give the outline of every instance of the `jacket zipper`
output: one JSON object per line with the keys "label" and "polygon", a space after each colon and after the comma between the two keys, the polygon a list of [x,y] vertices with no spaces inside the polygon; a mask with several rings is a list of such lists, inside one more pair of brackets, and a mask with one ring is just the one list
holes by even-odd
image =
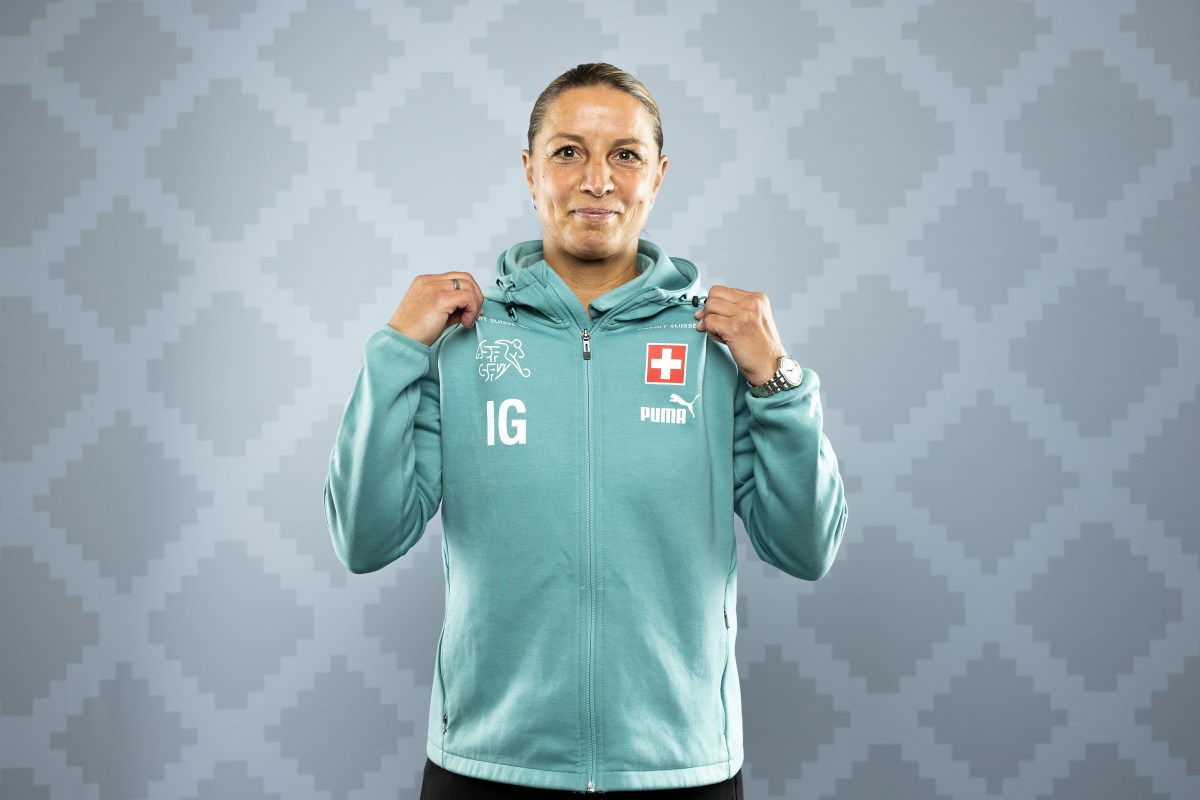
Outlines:
{"label": "jacket zipper", "polygon": [[[595,674],[595,549],[593,519],[594,512],[593,505],[594,487],[592,437],[592,399],[590,373],[590,365],[585,363],[586,424],[585,428],[587,463],[587,520],[588,566],[588,701],[589,755],[587,793],[595,793],[596,732],[595,715]],[[589,362],[591,357],[590,336],[588,328],[583,328],[581,333],[584,361]]]}

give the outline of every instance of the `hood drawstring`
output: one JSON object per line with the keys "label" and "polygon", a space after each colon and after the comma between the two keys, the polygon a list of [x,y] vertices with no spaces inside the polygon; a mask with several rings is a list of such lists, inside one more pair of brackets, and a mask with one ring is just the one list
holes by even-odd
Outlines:
{"label": "hood drawstring", "polygon": [[693,308],[699,308],[701,304],[705,303],[707,299],[707,296],[695,295],[690,296],[685,293],[679,296],[679,300],[685,302],[689,300]]}
{"label": "hood drawstring", "polygon": [[514,309],[514,304],[511,298],[512,285],[511,281],[507,283],[500,278],[496,278],[496,283],[504,292],[504,306],[507,313],[514,322],[516,321],[516,315]]}

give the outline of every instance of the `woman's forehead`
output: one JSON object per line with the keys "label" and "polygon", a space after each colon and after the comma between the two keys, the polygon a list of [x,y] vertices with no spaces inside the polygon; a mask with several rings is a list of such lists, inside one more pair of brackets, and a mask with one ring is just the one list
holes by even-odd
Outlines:
{"label": "woman's forehead", "polygon": [[605,86],[573,88],[562,92],[547,108],[542,134],[548,137],[573,136],[577,138],[598,137],[635,140],[647,145],[653,142],[653,130],[649,114],[640,101],[628,93]]}

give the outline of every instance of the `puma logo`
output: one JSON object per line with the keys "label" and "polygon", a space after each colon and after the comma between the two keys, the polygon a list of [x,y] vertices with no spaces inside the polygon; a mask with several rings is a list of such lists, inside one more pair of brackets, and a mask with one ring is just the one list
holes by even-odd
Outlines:
{"label": "puma logo", "polygon": [[696,395],[691,402],[685,401],[682,397],[677,394],[671,394],[669,398],[670,402],[678,404],[687,408],[693,418],[696,416],[693,408],[694,403],[698,400],[699,394]]}

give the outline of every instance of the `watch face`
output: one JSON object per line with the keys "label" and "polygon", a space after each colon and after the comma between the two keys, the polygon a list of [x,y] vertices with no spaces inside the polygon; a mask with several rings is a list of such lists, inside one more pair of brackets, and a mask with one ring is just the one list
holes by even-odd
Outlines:
{"label": "watch face", "polygon": [[800,384],[802,380],[802,371],[800,366],[796,360],[789,356],[784,356],[779,359],[779,364],[778,368],[784,379],[788,381],[792,386],[796,386]]}

